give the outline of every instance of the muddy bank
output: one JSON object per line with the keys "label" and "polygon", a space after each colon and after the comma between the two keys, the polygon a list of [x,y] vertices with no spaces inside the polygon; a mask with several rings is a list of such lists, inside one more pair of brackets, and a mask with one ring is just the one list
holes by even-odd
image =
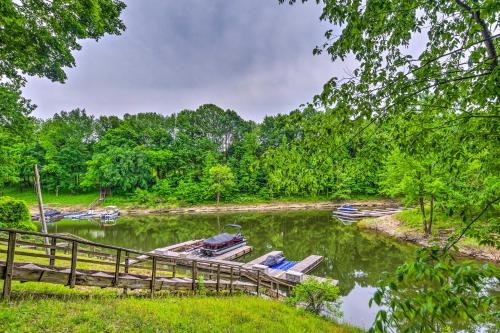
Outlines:
{"label": "muddy bank", "polygon": [[[300,203],[279,202],[256,204],[226,204],[218,206],[214,205],[205,205],[186,207],[157,207],[149,208],[137,206],[127,207],[119,207],[123,215],[137,215],[160,214],[175,214],[198,213],[236,212],[266,211],[295,210],[317,209],[322,210],[334,209],[343,204],[348,203],[362,208],[377,207],[393,207],[399,205],[398,201],[386,199],[378,200],[359,200],[337,201],[306,202]],[[52,207],[65,212],[71,212],[85,210],[85,207],[75,205],[69,206],[52,206],[47,203],[46,208]],[[37,207],[31,207],[32,213],[36,213],[38,209]]]}
{"label": "muddy bank", "polygon": [[[423,233],[413,229],[409,230],[403,227],[403,222],[392,215],[372,219],[360,221],[358,225],[362,228],[364,228],[377,231],[398,239],[406,241],[422,246],[438,245],[443,246],[445,245],[449,236],[449,233],[444,233],[428,237],[424,237]],[[479,246],[464,244],[460,241],[458,244],[458,253],[463,256],[500,263],[500,251],[491,246]]]}

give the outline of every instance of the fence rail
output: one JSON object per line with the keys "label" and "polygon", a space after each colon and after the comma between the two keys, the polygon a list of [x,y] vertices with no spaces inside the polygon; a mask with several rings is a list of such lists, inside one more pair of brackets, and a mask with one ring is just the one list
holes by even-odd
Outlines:
{"label": "fence rail", "polygon": [[[126,293],[132,289],[148,289],[152,298],[158,290],[190,290],[195,294],[201,287],[218,292],[225,290],[231,294],[236,290],[259,295],[263,292],[276,298],[283,294],[281,290],[290,291],[293,285],[268,275],[258,270],[241,267],[240,263],[221,262],[200,258],[181,258],[99,243],[66,235],[44,233],[4,228],[0,228],[0,243],[8,246],[0,249],[0,254],[5,254],[5,261],[0,260],[0,276],[4,281],[2,297],[9,300],[11,292],[11,284],[13,280],[46,282],[68,285],[71,289],[77,285],[120,288]],[[136,260],[140,255],[142,260]],[[203,287],[201,282],[203,277]]]}

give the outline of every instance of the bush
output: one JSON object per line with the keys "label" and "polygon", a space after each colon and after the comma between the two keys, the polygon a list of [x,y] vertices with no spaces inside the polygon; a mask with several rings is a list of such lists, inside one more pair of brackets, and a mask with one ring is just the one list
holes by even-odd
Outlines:
{"label": "bush", "polygon": [[0,227],[19,229],[26,230],[37,230],[36,226],[31,220],[29,209],[25,202],[21,200],[14,199],[10,197],[5,196],[0,198]]}
{"label": "bush", "polygon": [[339,288],[331,283],[333,282],[329,280],[321,282],[312,278],[310,278],[299,284],[293,289],[292,296],[286,300],[288,303],[294,306],[302,306],[305,310],[313,313],[319,315],[322,311],[326,311],[329,316],[334,317],[338,317],[343,316],[340,309]]}

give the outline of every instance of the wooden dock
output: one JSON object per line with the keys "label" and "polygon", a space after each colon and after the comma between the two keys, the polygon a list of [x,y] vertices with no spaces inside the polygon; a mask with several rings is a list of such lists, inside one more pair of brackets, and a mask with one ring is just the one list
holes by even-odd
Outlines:
{"label": "wooden dock", "polygon": [[[80,286],[123,288],[125,294],[127,290],[140,289],[149,290],[152,297],[157,290],[191,290],[194,294],[200,289],[199,278],[203,276],[203,288],[217,292],[224,291],[231,293],[235,290],[257,295],[266,294],[282,297],[282,289],[289,291],[295,285],[257,270],[244,267],[244,263],[235,262],[228,260],[199,258],[188,254],[185,256],[170,250],[183,248],[177,244],[162,249],[163,253],[146,252],[98,243],[70,236],[0,228],[0,279],[4,279],[2,298],[9,300],[12,280],[54,283],[71,287]],[[185,247],[196,245],[196,241],[180,243]],[[59,245],[66,242],[69,246],[62,249]],[[251,247],[241,250],[246,253]],[[236,254],[228,254],[228,258]],[[22,246],[29,245],[29,249]],[[48,245],[44,242],[49,239]],[[169,255],[174,252],[175,256]]]}
{"label": "wooden dock", "polygon": [[253,251],[253,247],[251,246],[246,245],[241,247],[225,253],[218,256],[214,257],[214,259],[223,260],[233,260],[243,256]]}
{"label": "wooden dock", "polygon": [[301,261],[291,268],[290,267],[290,271],[293,271],[301,273],[307,273],[311,271],[321,263],[323,259],[323,257],[318,255],[310,255]]}
{"label": "wooden dock", "polygon": [[[205,239],[200,239],[198,240],[191,240],[180,243],[173,244],[171,245],[160,248],[158,248],[148,252],[148,254],[157,254],[173,256],[179,256],[178,252],[189,250],[191,250],[200,246]],[[135,264],[140,262],[149,258],[149,255],[138,256],[136,259],[130,261],[129,264]]]}

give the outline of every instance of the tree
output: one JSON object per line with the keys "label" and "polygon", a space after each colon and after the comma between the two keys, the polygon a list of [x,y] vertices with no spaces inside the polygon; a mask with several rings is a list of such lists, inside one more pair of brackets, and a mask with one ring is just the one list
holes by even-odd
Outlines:
{"label": "tree", "polygon": [[209,173],[210,179],[209,177],[210,188],[212,192],[216,194],[217,206],[219,203],[221,194],[226,193],[234,184],[234,177],[230,166],[218,164],[209,169]]}
{"label": "tree", "polygon": [[326,310],[335,317],[341,317],[340,304],[340,291],[338,287],[334,285],[331,280],[323,281],[318,281],[313,278],[309,278],[299,284],[293,289],[291,297],[286,301],[290,304],[296,306],[304,306],[306,311],[309,311],[317,315]]}
{"label": "tree", "polygon": [[61,190],[76,192],[80,190],[80,182],[86,172],[86,163],[92,158],[92,146],[94,142],[94,118],[86,114],[85,110],[76,109],[69,112],[62,111],[43,123],[40,132],[40,143],[41,147],[45,152],[45,158],[46,162],[43,166],[44,183],[48,189],[56,191],[56,195]]}
{"label": "tree", "polygon": [[126,5],[121,1],[115,0],[98,0],[90,1],[82,0],[70,1],[66,0],[49,2],[24,0],[20,1],[5,0],[0,7],[0,40],[2,40],[2,47],[0,51],[0,74],[3,79],[7,79],[19,86],[23,84],[25,80],[22,74],[36,76],[45,77],[53,81],[64,82],[66,78],[64,67],[73,67],[76,63],[71,51],[80,50],[81,46],[77,41],[83,39],[92,39],[97,40],[106,34],[119,34],[126,28],[119,17]]}

